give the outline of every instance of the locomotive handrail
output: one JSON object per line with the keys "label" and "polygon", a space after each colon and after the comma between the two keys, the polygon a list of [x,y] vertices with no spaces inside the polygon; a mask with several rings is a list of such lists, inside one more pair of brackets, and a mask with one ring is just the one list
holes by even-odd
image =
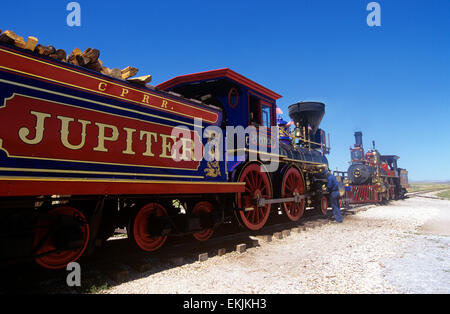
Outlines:
{"label": "locomotive handrail", "polygon": [[305,163],[314,164],[320,166],[327,166],[327,164],[323,163],[319,163],[310,161],[300,160],[295,159],[287,158],[284,156],[280,156],[281,158],[279,159],[283,159],[285,161],[290,161],[294,162]]}
{"label": "locomotive handrail", "polygon": [[240,148],[238,149],[234,149],[228,150],[227,149],[226,154],[231,154],[236,152],[243,151],[247,153],[252,153],[277,157],[281,160],[286,161],[314,164],[320,166],[328,166],[324,163],[321,163],[303,160],[293,159],[289,158],[284,155],[275,154],[266,152],[261,152],[253,150],[251,150],[247,148]]}
{"label": "locomotive handrail", "polygon": [[304,199],[310,196],[311,194],[309,193],[307,194],[302,195],[298,194],[294,194],[294,197],[285,198],[271,199],[268,200],[264,198],[258,198],[257,201],[257,206],[260,207],[264,207],[265,205],[272,204],[277,204],[291,202],[300,203],[302,199]]}

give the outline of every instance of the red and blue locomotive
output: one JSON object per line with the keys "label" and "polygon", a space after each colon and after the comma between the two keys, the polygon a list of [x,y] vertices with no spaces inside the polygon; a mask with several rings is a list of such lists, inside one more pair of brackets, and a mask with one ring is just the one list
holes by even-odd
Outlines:
{"label": "red and blue locomotive", "polygon": [[381,155],[375,147],[375,143],[373,141],[373,149],[365,152],[363,147],[362,132],[355,132],[355,143],[353,148],[350,148],[351,156],[351,164],[348,169],[347,173],[340,173],[341,182],[345,183],[346,187],[346,191],[343,198],[346,203],[354,204],[371,203],[384,203],[390,200],[395,199],[395,200],[404,198],[407,192],[408,182],[408,172],[404,169],[398,167],[397,161],[400,157],[393,155]]}
{"label": "red and blue locomotive", "polygon": [[294,104],[288,109],[295,126],[295,133],[290,132],[287,122],[279,120],[281,136],[277,131],[276,102],[280,95],[229,69],[222,69],[176,77],[155,87],[139,85],[7,44],[0,44],[0,262],[5,263],[33,260],[45,268],[58,269],[92,251],[97,244],[109,238],[117,227],[126,227],[131,244],[145,251],[155,251],[164,244],[168,236],[190,234],[202,242],[209,239],[216,228],[226,220],[237,219],[241,225],[251,230],[261,229],[267,222],[271,213],[279,204],[289,220],[299,221],[306,207],[316,207],[326,213],[327,200],[320,174],[328,165],[324,132],[318,128],[325,111],[324,104],[311,102]]}

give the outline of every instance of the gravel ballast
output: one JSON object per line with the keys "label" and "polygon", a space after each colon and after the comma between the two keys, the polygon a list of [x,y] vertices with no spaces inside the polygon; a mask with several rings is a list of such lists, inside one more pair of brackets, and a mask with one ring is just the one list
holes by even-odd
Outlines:
{"label": "gravel ballast", "polygon": [[416,197],[400,201],[394,201],[386,206],[373,206],[354,215],[347,215],[343,224],[330,223],[298,233],[294,232],[288,237],[280,240],[274,238],[271,242],[260,241],[258,247],[250,248],[244,253],[235,252],[209,258],[204,261],[166,269],[107,289],[102,293],[165,294],[242,294],[339,293],[450,293],[450,272],[449,237],[444,235],[420,234],[420,227],[429,220],[438,218],[442,211],[450,212],[450,201]]}

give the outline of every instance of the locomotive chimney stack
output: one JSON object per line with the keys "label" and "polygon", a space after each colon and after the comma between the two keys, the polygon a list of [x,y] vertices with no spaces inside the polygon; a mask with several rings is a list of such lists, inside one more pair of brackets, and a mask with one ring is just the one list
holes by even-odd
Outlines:
{"label": "locomotive chimney stack", "polygon": [[362,141],[362,132],[358,131],[360,132],[355,132],[355,147],[361,147],[363,146]]}
{"label": "locomotive chimney stack", "polygon": [[306,133],[314,136],[316,133],[320,124],[325,113],[325,104],[318,102],[300,102],[289,106],[289,116],[294,122],[296,126],[296,133],[301,133],[302,128],[304,128]]}

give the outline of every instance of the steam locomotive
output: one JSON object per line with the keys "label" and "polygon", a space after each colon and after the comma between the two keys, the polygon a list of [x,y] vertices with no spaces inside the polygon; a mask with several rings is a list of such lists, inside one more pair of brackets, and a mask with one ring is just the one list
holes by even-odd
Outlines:
{"label": "steam locomotive", "polygon": [[399,157],[395,155],[381,155],[375,147],[375,142],[373,142],[373,149],[365,153],[362,140],[362,132],[355,132],[355,143],[353,148],[350,148],[351,156],[351,163],[346,174],[340,174],[340,181],[345,183],[347,187],[345,198],[347,202],[355,204],[360,203],[369,203],[386,202],[392,199],[400,199],[404,198],[407,192],[408,182],[408,172],[404,169],[398,167],[397,161]]}
{"label": "steam locomotive", "polygon": [[324,181],[320,174],[329,165],[325,155],[329,153],[324,131],[318,128],[325,113],[325,104],[315,102],[298,103],[289,107],[289,113],[294,122],[295,132],[289,131],[288,123],[276,117],[276,101],[282,96],[228,68],[176,77],[155,87],[114,78],[90,69],[64,62],[7,44],[0,44],[0,203],[0,263],[6,264],[22,261],[34,261],[47,269],[60,269],[84,255],[92,253],[96,247],[110,237],[116,228],[126,227],[131,245],[146,252],[156,251],[164,244],[169,236],[192,235],[199,241],[205,241],[212,237],[215,229],[226,221],[236,221],[249,230],[260,230],[267,222],[271,212],[276,212],[279,205],[288,220],[299,221],[306,208],[314,208],[323,212],[327,210],[327,196],[323,189]]}

